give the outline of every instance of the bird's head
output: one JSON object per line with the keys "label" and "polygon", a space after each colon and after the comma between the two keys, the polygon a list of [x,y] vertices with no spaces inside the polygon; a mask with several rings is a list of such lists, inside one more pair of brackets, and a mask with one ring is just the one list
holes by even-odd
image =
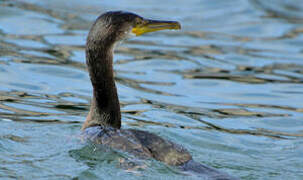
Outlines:
{"label": "bird's head", "polygon": [[89,34],[88,39],[91,38],[95,40],[100,40],[104,42],[110,43],[114,43],[128,38],[132,36],[139,36],[146,33],[162,30],[169,29],[181,29],[180,23],[173,21],[165,21],[146,19],[140,16],[130,12],[120,11],[111,11],[105,13],[98,17],[91,29]]}

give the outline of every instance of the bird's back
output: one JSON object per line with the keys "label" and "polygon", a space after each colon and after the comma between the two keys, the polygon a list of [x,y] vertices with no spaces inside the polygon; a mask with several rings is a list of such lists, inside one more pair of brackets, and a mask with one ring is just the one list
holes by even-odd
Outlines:
{"label": "bird's back", "polygon": [[137,157],[145,159],[148,158],[153,158],[157,160],[161,161],[167,164],[176,166],[181,165],[192,159],[191,155],[189,153],[186,149],[181,146],[164,139],[159,136],[149,132],[133,129],[125,129],[105,128],[97,126],[86,128],[83,132],[83,138],[92,142],[96,144],[101,144],[117,150],[121,150],[127,152],[136,156]]}
{"label": "bird's back", "polygon": [[132,154],[137,157],[143,159],[151,159],[153,158],[157,160],[173,166],[179,167],[182,171],[192,172],[196,174],[200,177],[204,179],[221,180],[233,180],[237,179],[215,169],[196,162],[192,158],[188,151],[181,146],[152,133],[135,129],[124,129],[108,128],[104,128],[100,126],[95,126],[84,129],[82,136],[83,138],[95,144],[101,144],[108,147],[125,152]]}

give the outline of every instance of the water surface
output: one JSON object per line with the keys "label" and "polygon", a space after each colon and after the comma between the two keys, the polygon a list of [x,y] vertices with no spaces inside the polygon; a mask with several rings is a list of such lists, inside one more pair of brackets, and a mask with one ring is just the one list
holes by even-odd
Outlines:
{"label": "water surface", "polygon": [[219,0],[161,1],[157,0],[139,1],[56,0],[48,1],[33,0],[15,1],[1,0],[0,6],[0,179],[117,179],[123,177],[129,179],[198,179],[174,168],[153,160],[141,162],[142,166],[138,168],[125,167],[123,161],[131,158],[128,154],[108,150],[96,151],[96,148],[80,141],[78,137],[89,107],[92,89],[86,69],[84,52],[85,42],[89,27],[98,15],[109,10],[125,10],[135,12],[147,18],[181,21],[182,30],[156,32],[129,40],[116,49],[115,62],[115,74],[122,108],[123,128],[136,128],[152,132],[183,145],[191,152],[195,160],[243,179],[303,179],[303,94],[303,6],[300,0],[287,1],[279,0]]}

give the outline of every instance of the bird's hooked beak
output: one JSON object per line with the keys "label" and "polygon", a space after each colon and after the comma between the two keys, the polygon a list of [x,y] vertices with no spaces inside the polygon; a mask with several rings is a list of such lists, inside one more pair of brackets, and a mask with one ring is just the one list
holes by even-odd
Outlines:
{"label": "bird's hooked beak", "polygon": [[179,22],[173,21],[164,21],[154,20],[144,19],[143,23],[135,26],[135,27],[132,28],[132,33],[133,33],[137,36],[139,36],[146,33],[162,30],[169,29],[174,29],[176,30],[181,29],[181,26]]}

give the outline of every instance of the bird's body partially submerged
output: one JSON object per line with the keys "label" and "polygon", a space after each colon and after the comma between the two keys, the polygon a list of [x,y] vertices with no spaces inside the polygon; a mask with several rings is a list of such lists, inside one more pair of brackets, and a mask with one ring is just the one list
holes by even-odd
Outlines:
{"label": "bird's body partially submerged", "polygon": [[145,19],[135,14],[127,12],[115,11],[117,12],[108,12],[102,15],[96,20],[91,29],[87,38],[86,51],[86,60],[90,77],[93,87],[93,96],[90,111],[85,122],[82,127],[84,140],[85,139],[94,143],[103,145],[130,153],[142,159],[151,158],[161,161],[169,165],[177,166],[184,170],[192,171],[213,179],[232,179],[231,177],[212,168],[207,167],[193,161],[191,156],[187,150],[180,146],[157,135],[144,131],[132,129],[120,129],[121,125],[121,118],[120,107],[116,88],[114,80],[113,65],[113,50],[116,43],[127,38],[131,35],[138,35],[159,30],[168,29],[181,29],[179,22],[169,21],[158,21]]}
{"label": "bird's body partially submerged", "polygon": [[192,158],[188,151],[181,146],[164,139],[154,134],[144,131],[133,129],[125,129],[105,128],[98,126],[94,126],[96,127],[87,128],[83,134],[85,138],[94,143],[99,144],[105,145],[112,148],[125,151],[138,157],[142,159],[147,159],[154,158],[167,164],[177,166],[184,164]]}

